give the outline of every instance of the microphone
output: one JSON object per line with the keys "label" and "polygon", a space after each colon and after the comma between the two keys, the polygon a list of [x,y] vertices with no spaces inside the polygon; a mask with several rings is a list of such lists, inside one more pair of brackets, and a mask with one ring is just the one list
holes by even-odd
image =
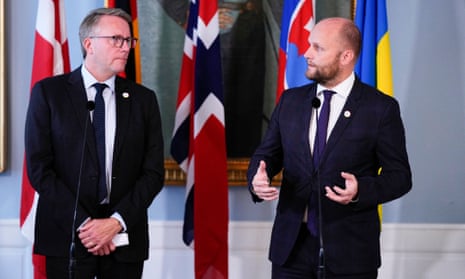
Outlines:
{"label": "microphone", "polygon": [[[318,224],[319,246],[319,251],[317,277],[319,279],[325,279],[325,266],[324,247],[322,227],[322,209],[321,192],[319,172],[319,166],[316,166],[316,181],[318,189]],[[315,110],[316,122],[316,131],[318,131],[318,114],[317,109],[320,107],[321,103],[320,99],[315,96],[312,100],[312,106]],[[319,146],[319,142],[317,132],[315,134],[314,155],[316,152],[320,153]]]}
{"label": "microphone", "polygon": [[[316,109],[318,109],[320,107],[321,103],[320,99],[316,97],[315,96],[312,100],[312,107]],[[317,120],[318,123],[318,114],[316,114]]]}
{"label": "microphone", "polygon": [[[95,102],[93,101],[89,101],[86,103],[86,107],[89,112],[93,111],[95,108]],[[87,125],[87,120],[86,123]]]}
{"label": "microphone", "polygon": [[[85,150],[85,145],[86,141],[88,124],[89,120],[89,115],[86,115],[86,119],[84,127],[84,131],[82,149],[79,169],[77,187],[74,207],[73,218],[71,236],[71,240],[69,254],[69,279],[74,279],[74,268],[76,263],[75,250],[75,240],[76,232],[75,225],[76,227],[77,210],[80,192],[81,184],[81,180]],[[88,101],[86,104],[86,108],[89,113],[95,109],[95,101]]]}

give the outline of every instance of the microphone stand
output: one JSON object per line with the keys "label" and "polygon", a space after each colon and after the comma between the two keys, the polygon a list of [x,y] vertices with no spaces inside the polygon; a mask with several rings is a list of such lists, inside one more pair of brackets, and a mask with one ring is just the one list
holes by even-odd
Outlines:
{"label": "microphone stand", "polygon": [[319,247],[320,245],[319,252],[319,258],[318,265],[317,278],[320,279],[324,279],[325,277],[325,264],[324,247],[323,240],[322,223],[322,219],[321,192],[321,188],[319,184],[319,171],[317,171],[317,176],[318,176],[317,180],[318,186],[318,211],[319,211],[318,215],[319,221],[318,219],[319,225],[319,231],[318,229],[319,235]]}
{"label": "microphone stand", "polygon": [[[69,251],[69,265],[68,269],[69,273],[69,279],[74,279],[74,271],[77,260],[75,254],[75,246],[76,228],[75,230],[77,215],[77,211],[78,203],[80,192],[81,184],[81,180],[83,165],[85,150],[85,145],[86,141],[88,124],[90,116],[87,114],[84,128],[84,132],[80,164],[78,176],[78,181],[77,185],[75,202],[74,207],[72,227],[71,236],[71,241]],[[95,107],[95,103],[92,101],[87,101],[86,107],[88,112],[92,111]]]}
{"label": "microphone stand", "polygon": [[[316,168],[316,181],[318,189],[317,193],[318,195],[318,225],[319,247],[318,263],[317,276],[318,279],[325,279],[325,264],[324,247],[323,234],[322,230],[323,226],[322,217],[322,207],[321,194],[320,179],[319,166],[315,166]],[[312,101],[312,107],[315,108],[316,124],[317,125],[315,134],[314,155],[317,151],[319,157],[322,150],[319,150],[319,146],[318,127],[318,122],[319,118],[317,109],[319,108],[321,104],[320,100],[316,96]]]}

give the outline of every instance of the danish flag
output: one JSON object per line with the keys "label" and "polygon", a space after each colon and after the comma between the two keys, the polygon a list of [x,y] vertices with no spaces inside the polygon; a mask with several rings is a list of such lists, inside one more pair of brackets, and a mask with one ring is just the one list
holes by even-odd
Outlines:
{"label": "danish flag", "polygon": [[[39,0],[36,22],[35,40],[31,82],[31,88],[38,81],[44,78],[64,73],[70,71],[69,50],[66,32],[64,0]],[[23,234],[27,239],[34,243],[35,212],[38,199],[38,195],[32,187],[28,178],[24,159],[23,169],[20,212],[20,227]],[[45,257],[37,254],[33,254],[32,259],[34,267],[34,279],[46,278],[45,267]]]}

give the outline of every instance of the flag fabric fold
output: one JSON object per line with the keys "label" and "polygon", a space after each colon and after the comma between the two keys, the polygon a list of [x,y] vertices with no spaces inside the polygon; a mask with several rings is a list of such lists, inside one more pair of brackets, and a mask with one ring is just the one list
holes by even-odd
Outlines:
{"label": "flag fabric fold", "polygon": [[[44,78],[64,73],[70,71],[69,51],[66,30],[64,0],[38,0],[38,9],[37,14],[32,68],[31,83],[31,88],[38,81]],[[24,160],[21,190],[20,219],[20,229],[24,236],[34,244],[35,211],[38,199],[38,195],[32,187],[28,178],[27,173],[26,165]],[[46,278],[45,267],[45,257],[33,253],[32,258],[34,270],[34,279]]]}
{"label": "flag fabric fold", "polygon": [[[390,43],[387,16],[386,4],[385,0],[356,0],[355,23],[361,32],[362,40],[362,47],[358,62],[355,67],[355,71],[362,81],[376,88],[389,96],[393,96],[392,66],[391,61]],[[381,222],[382,220],[382,205],[378,205],[378,211]]]}
{"label": "flag fabric fold", "polygon": [[314,9],[314,0],[284,0],[281,23],[280,48],[279,46],[277,93],[276,98],[277,103],[283,91],[288,88],[300,86],[310,82],[305,75],[305,70],[307,66],[306,60],[303,55],[309,47],[308,39],[312,28],[315,24]]}
{"label": "flag fabric fold", "polygon": [[359,60],[356,66],[355,71],[362,81],[371,85],[388,95],[393,96],[392,70],[390,44],[387,16],[386,5],[385,0],[356,0],[356,6],[355,23],[361,31],[362,37],[362,49]]}
{"label": "flag fabric fold", "polygon": [[171,155],[186,174],[186,196],[183,235],[183,242],[194,247],[195,269],[195,279],[215,279],[228,278],[228,200],[227,165],[225,133],[221,61],[217,1],[193,0],[190,3],[189,15],[185,36],[184,49],[176,109],[175,121],[171,145]]}

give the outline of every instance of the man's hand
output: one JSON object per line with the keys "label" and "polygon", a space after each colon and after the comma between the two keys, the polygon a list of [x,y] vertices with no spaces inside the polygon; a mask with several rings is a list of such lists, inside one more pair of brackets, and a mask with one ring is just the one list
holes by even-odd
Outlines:
{"label": "man's hand", "polygon": [[95,255],[107,255],[114,251],[116,247],[112,242],[113,237],[119,232],[120,232],[122,228],[118,220],[114,218],[106,218],[104,219],[93,219],[89,221],[83,226],[80,229],[79,233],[79,237],[84,246],[89,250],[87,251]]}
{"label": "man's hand", "polygon": [[277,199],[279,195],[279,192],[277,188],[273,187],[270,186],[270,181],[267,175],[266,170],[266,164],[264,161],[260,161],[260,163],[256,173],[252,181],[253,190],[255,194],[256,195],[260,198],[264,200],[268,200],[268,201]]}
{"label": "man's hand", "polygon": [[341,172],[341,177],[345,179],[345,189],[335,185],[331,187],[329,186],[325,186],[326,192],[326,196],[330,199],[336,202],[346,205],[355,200],[358,192],[358,181],[354,175],[346,172]]}
{"label": "man's hand", "polygon": [[105,245],[101,248],[94,252],[91,253],[96,256],[98,255],[99,256],[109,255],[111,252],[115,251],[116,247],[111,241],[110,243]]}

